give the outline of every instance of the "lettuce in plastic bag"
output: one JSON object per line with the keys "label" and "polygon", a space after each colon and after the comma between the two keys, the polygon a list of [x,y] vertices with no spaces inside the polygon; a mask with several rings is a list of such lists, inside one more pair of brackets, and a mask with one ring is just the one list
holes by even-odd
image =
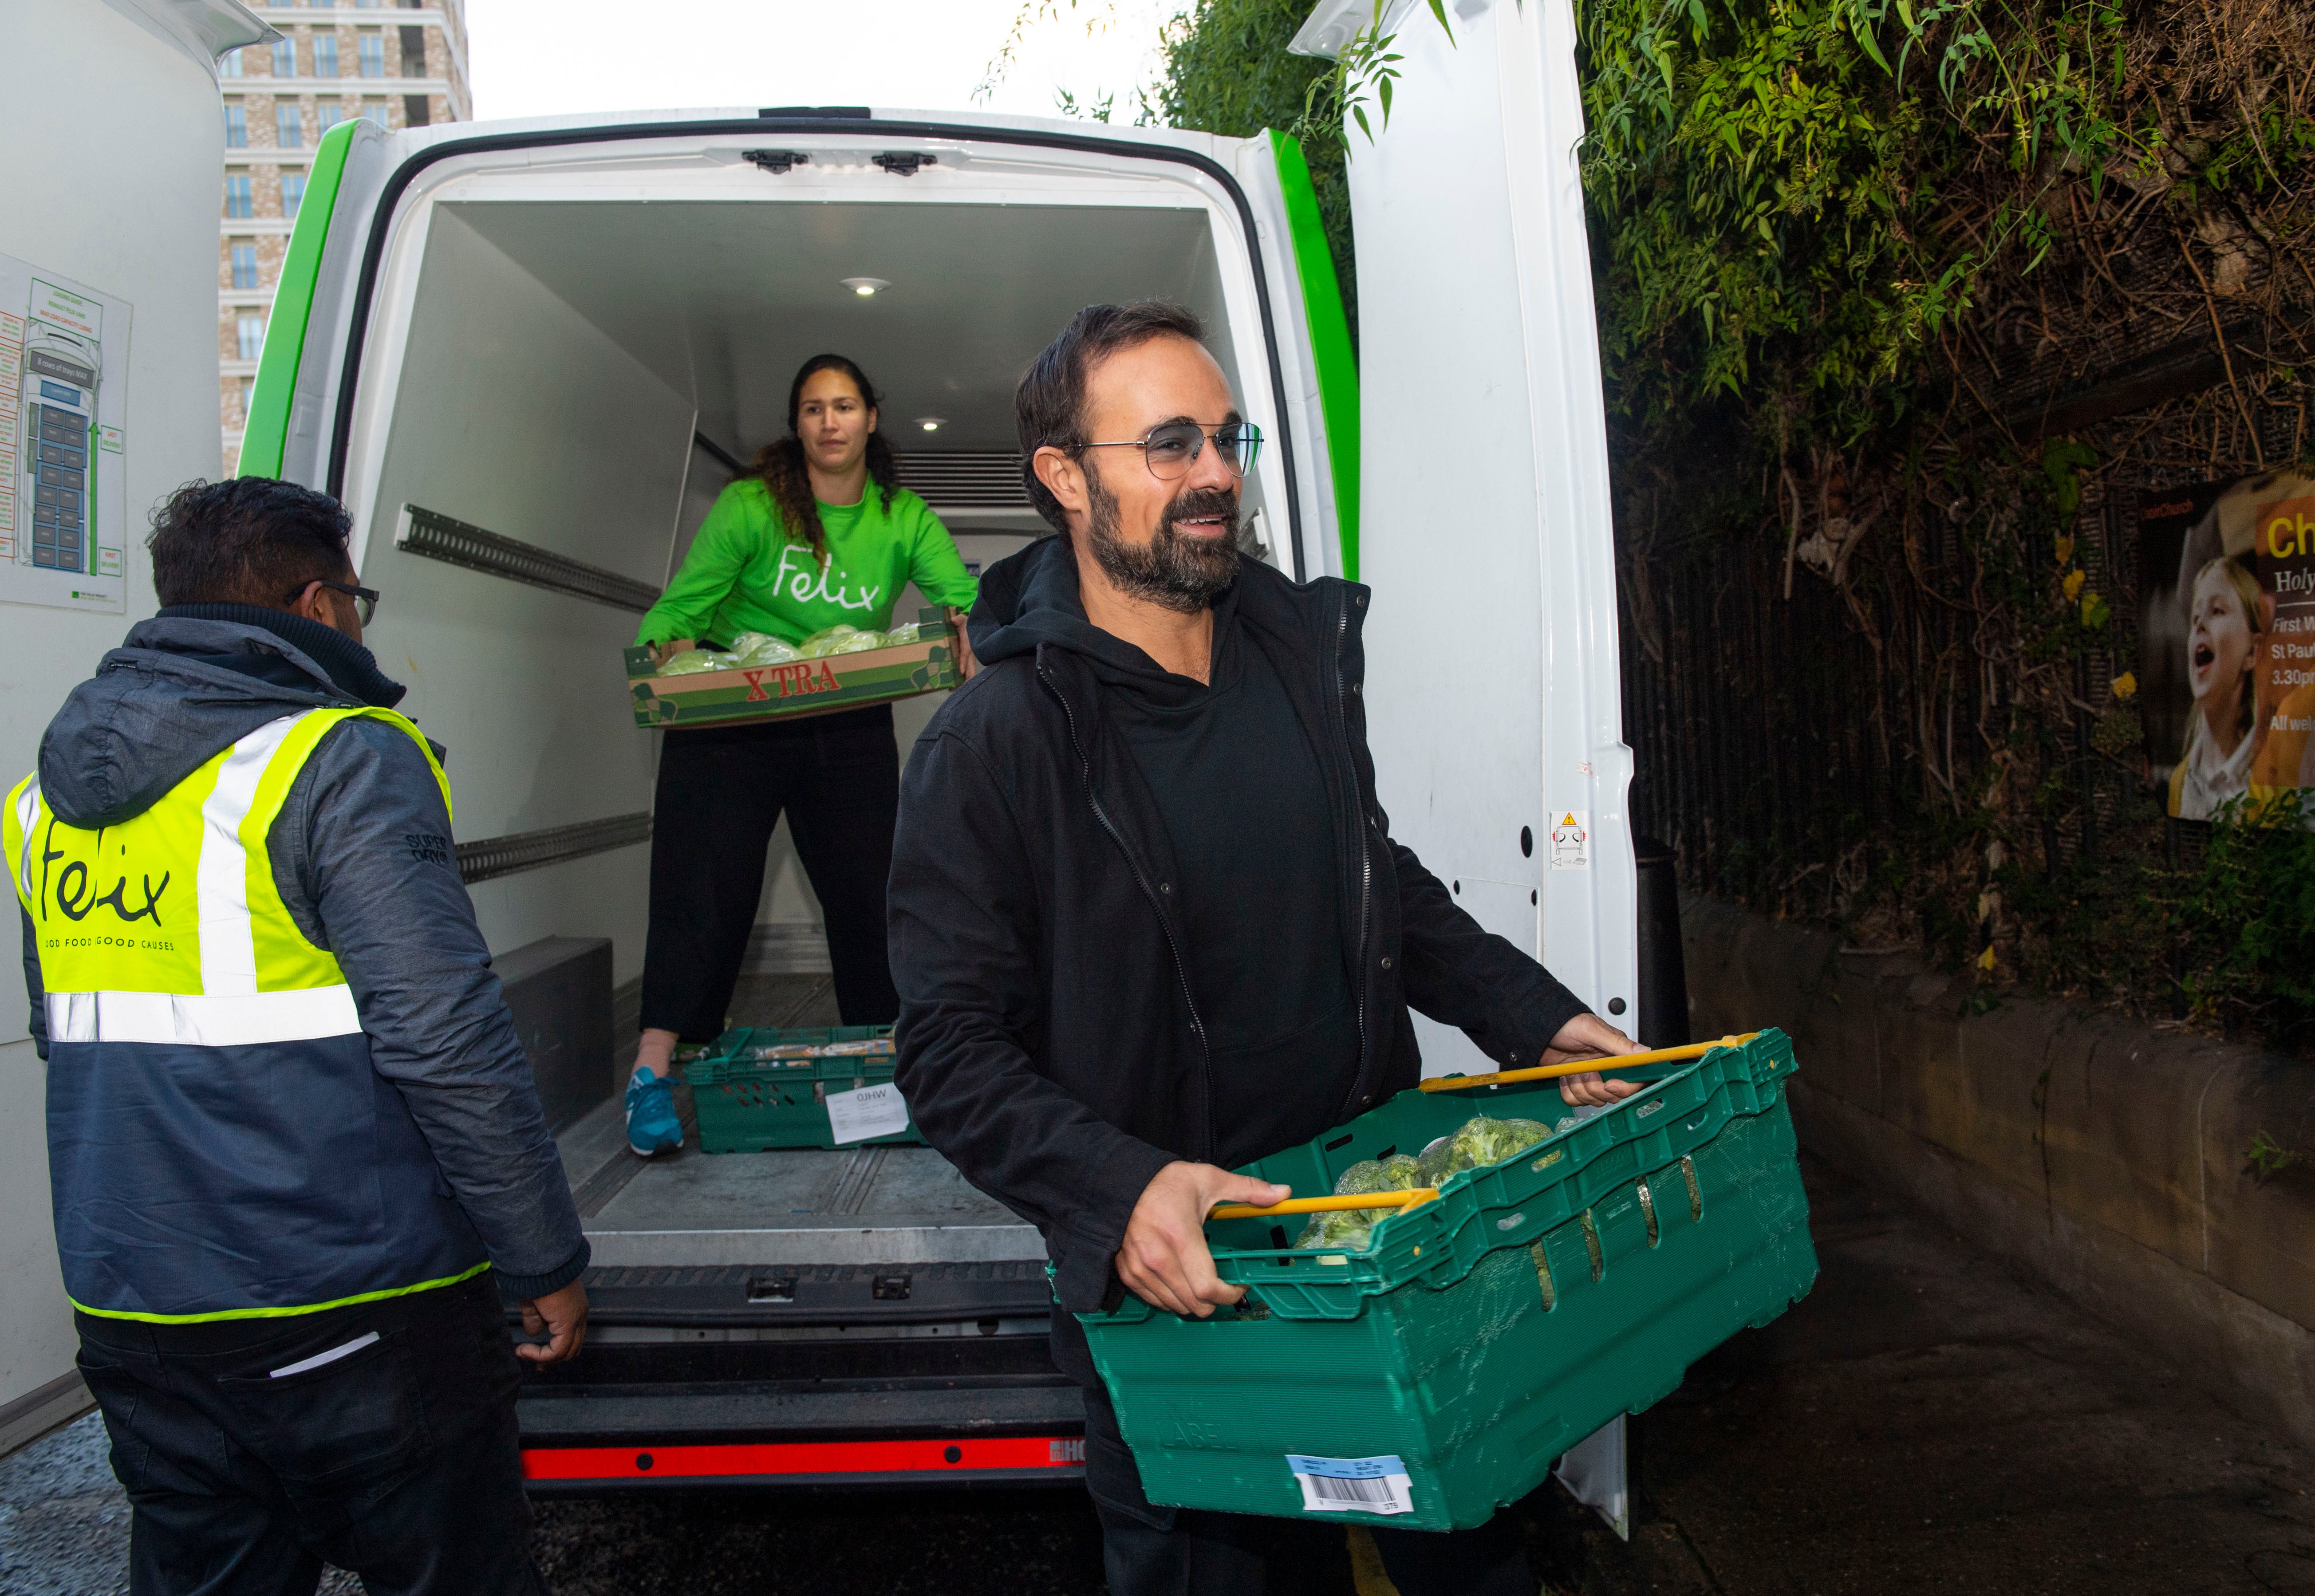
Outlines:
{"label": "lettuce in plastic bag", "polygon": [[815,658],[865,651],[884,646],[884,634],[874,631],[864,631],[844,623],[838,623],[808,636],[798,647],[799,658]]}
{"label": "lettuce in plastic bag", "polygon": [[747,632],[734,640],[732,651],[744,666],[758,666],[790,662],[803,657],[795,646],[772,634],[758,632]]}
{"label": "lettuce in plastic bag", "polygon": [[696,649],[693,649],[679,654],[661,664],[655,673],[661,677],[695,674],[736,668],[741,662],[738,654]]}

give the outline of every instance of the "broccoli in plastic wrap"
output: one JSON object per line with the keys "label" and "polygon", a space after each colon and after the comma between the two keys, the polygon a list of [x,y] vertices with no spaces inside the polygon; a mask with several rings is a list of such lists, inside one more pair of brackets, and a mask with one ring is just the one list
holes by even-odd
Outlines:
{"label": "broccoli in plastic wrap", "polygon": [[1422,1172],[1421,1184],[1438,1185],[1462,1171],[1490,1166],[1508,1158],[1553,1134],[1548,1127],[1527,1118],[1495,1120],[1477,1115],[1448,1136],[1441,1137],[1425,1147],[1417,1161]]}
{"label": "broccoli in plastic wrap", "polygon": [[[1323,1248],[1344,1251],[1361,1250],[1366,1246],[1373,1224],[1395,1210],[1388,1209],[1330,1211],[1314,1216],[1294,1244],[1299,1248]],[[1346,1168],[1335,1183],[1334,1195],[1348,1195],[1414,1189],[1428,1184],[1420,1179],[1417,1160],[1402,1154],[1382,1160],[1362,1160]]]}

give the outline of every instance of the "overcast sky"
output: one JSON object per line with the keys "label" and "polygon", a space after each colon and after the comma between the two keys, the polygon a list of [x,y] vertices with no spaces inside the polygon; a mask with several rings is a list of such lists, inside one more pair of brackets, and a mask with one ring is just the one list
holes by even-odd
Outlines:
{"label": "overcast sky", "polygon": [[[1114,92],[1120,121],[1130,121],[1133,90],[1156,76],[1158,31],[1184,0],[468,0],[472,84],[478,119],[493,119],[623,110],[822,103],[1054,115],[1058,88],[1087,99]],[[985,102],[972,97],[1024,10],[1031,17],[1012,67]]]}

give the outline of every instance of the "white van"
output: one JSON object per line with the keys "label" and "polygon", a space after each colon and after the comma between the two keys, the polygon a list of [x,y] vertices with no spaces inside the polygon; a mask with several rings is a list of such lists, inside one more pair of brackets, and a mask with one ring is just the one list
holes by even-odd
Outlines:
{"label": "white van", "polygon": [[[1359,386],[1307,175],[1291,144],[1069,122],[809,106],[332,132],[317,154],[270,325],[241,465],[335,493],[351,511],[359,580],[386,596],[368,638],[417,720],[448,749],[457,838],[484,934],[501,953],[553,936],[610,938],[616,982],[630,991],[642,964],[652,777],[661,737],[631,722],[620,653],[719,490],[781,426],[788,380],[812,353],[848,354],[880,382],[901,473],[983,565],[1044,533],[1021,491],[1010,399],[1022,368],[1080,306],[1158,295],[1199,311],[1243,410],[1274,442],[1244,487],[1258,556],[1300,578],[1353,575],[1374,585],[1367,693],[1380,788],[1394,827],[1484,924],[1532,950],[1604,1014],[1637,1001],[1604,445],[1574,141],[1580,131],[1566,0],[1459,0],[1451,44],[1416,4],[1389,129],[1354,154],[1364,382]],[[586,1355],[528,1385],[520,1413],[537,1486],[594,1490],[668,1483],[1067,1479],[1080,1471],[1081,1409],[1044,1352],[1049,1299],[1037,1234],[921,1148],[633,1159],[608,1100],[561,1137],[595,1254]],[[809,909],[776,858],[764,942],[776,953]],[[1304,31],[1317,49],[1372,14],[1367,0],[1335,0]],[[1419,1021],[1431,1070],[1474,1067],[1467,1040]],[[903,752],[937,705],[916,699],[897,716]]]}

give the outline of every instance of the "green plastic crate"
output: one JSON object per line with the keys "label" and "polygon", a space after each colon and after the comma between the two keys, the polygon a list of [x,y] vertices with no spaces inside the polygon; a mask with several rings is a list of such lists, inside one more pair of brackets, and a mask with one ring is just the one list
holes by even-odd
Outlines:
{"label": "green plastic crate", "polygon": [[[1129,1294],[1116,1312],[1079,1316],[1150,1501],[1161,1504],[1303,1518],[1316,1493],[1382,1488],[1303,1485],[1289,1459],[1364,1464],[1337,1473],[1405,1474],[1403,1510],[1328,1512],[1349,1521],[1443,1530],[1477,1526],[1543,1482],[1557,1455],[1622,1412],[1639,1413],[1677,1388],[1689,1364],[1745,1326],[1767,1324],[1810,1289],[1817,1272],[1782,1080],[1795,1068],[1788,1038],[1774,1030],[1661,1075],[1642,1093],[1500,1164],[1450,1177],[1439,1198],[1381,1219],[1364,1252],[1324,1254],[1288,1248],[1303,1219],[1218,1220],[1208,1228],[1220,1274],[1250,1288],[1246,1300],[1202,1321],[1158,1310]],[[1247,1166],[1244,1172],[1317,1196],[1353,1161],[1420,1148],[1478,1113],[1556,1123],[1568,1115],[1553,1080],[1434,1095],[1409,1091],[1320,1139]]]}
{"label": "green plastic crate", "polygon": [[[683,1078],[692,1089],[701,1147],[705,1152],[720,1153],[921,1143],[911,1119],[904,1130],[840,1143],[836,1140],[827,1104],[829,1095],[892,1082],[895,1066],[891,1025],[777,1030],[741,1027],[724,1033],[700,1060],[683,1066]],[[876,1044],[878,1051],[782,1057],[776,1050],[852,1045]]]}

